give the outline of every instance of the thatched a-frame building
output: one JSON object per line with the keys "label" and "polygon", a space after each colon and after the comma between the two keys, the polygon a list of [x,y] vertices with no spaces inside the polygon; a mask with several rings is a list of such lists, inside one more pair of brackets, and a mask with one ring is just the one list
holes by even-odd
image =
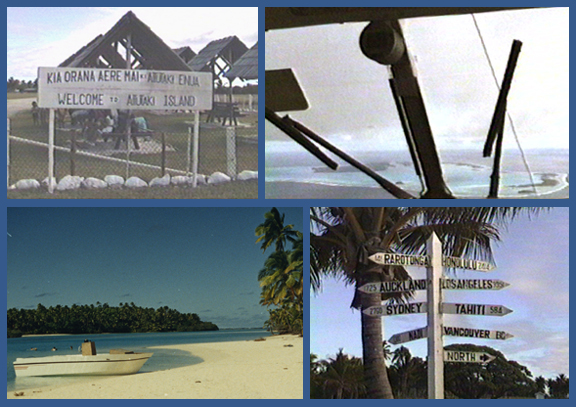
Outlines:
{"label": "thatched a-frame building", "polygon": [[188,64],[192,71],[212,72],[215,79],[221,78],[248,49],[244,43],[237,36],[231,36],[211,42],[196,55]]}
{"label": "thatched a-frame building", "polygon": [[258,79],[258,43],[257,43],[251,48],[234,63],[231,69],[223,75],[231,81],[237,78],[245,80],[253,80]]}
{"label": "thatched a-frame building", "polygon": [[[105,34],[97,37],[70,57],[59,66],[64,67],[84,67],[130,69],[144,69],[186,71],[191,71],[190,67],[146,25],[136,17],[133,12],[129,11]],[[127,66],[126,49],[131,47],[130,67]]]}
{"label": "thatched a-frame building", "polygon": [[196,55],[196,54],[189,46],[185,46],[180,48],[174,49],[173,50],[176,54],[188,64]]}

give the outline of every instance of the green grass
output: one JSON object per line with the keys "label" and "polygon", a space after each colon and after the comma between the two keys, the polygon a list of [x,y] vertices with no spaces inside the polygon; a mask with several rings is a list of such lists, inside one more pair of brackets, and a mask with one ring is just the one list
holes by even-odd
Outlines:
{"label": "green grass", "polygon": [[7,93],[7,100],[21,99],[30,98],[37,98],[37,93],[19,93],[9,92],[11,93]]}
{"label": "green grass", "polygon": [[249,180],[217,185],[200,186],[196,188],[186,187],[145,188],[132,190],[126,189],[118,189],[86,190],[82,189],[73,191],[56,191],[52,194],[48,193],[46,189],[19,191],[13,190],[8,192],[7,198],[10,199],[257,199],[258,195],[258,184],[257,180]]}
{"label": "green grass", "polygon": [[[70,152],[55,151],[55,175],[57,179],[69,174],[103,179],[105,175],[137,176],[148,182],[153,178],[163,176],[161,169],[143,168],[131,163],[128,175],[126,162],[118,163],[98,158],[75,155],[73,166]],[[175,151],[166,151],[166,168],[185,171],[187,163],[187,155],[188,125],[184,121],[193,121],[193,115],[178,114],[166,115],[145,114],[152,128],[164,132],[167,145],[172,146]],[[21,179],[32,178],[40,181],[47,177],[47,148],[11,141],[10,148],[10,183],[12,184]],[[224,128],[200,128],[198,173],[209,175],[217,171],[227,173],[226,148],[226,133]],[[258,169],[257,127],[238,127],[237,132],[237,171]],[[30,112],[22,112],[11,118],[11,135],[22,138],[46,143],[48,138],[48,129],[33,125]],[[161,153],[153,154],[133,154],[129,157],[132,163],[142,163],[161,167]],[[70,132],[61,132],[57,131],[55,135],[55,145],[70,148]],[[215,194],[227,198],[257,198],[257,187],[251,188],[250,197],[241,192],[239,196],[230,196],[224,193]],[[189,198],[196,197],[197,193],[173,191],[169,194]],[[256,124],[258,115],[254,114],[242,119],[244,123]],[[142,191],[128,191],[130,195],[155,199],[153,196],[138,196],[146,194]],[[78,191],[78,195],[104,194],[100,191]],[[199,194],[208,194],[207,198],[217,198],[212,191]],[[115,158],[125,159],[126,153],[117,153]],[[223,189],[234,189],[233,183],[222,186]],[[157,134],[153,138],[160,143],[162,137]],[[181,175],[175,171],[168,171],[172,175]],[[20,198],[14,194],[9,194],[9,198]],[[150,191],[149,195],[160,195],[159,193]],[[237,183],[242,186],[247,183]],[[115,190],[112,195],[118,194]]]}

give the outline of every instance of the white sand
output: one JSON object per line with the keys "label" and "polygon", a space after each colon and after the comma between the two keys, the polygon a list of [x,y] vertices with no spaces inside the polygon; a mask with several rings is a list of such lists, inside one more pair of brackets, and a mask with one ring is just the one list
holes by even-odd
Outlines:
{"label": "white sand", "polygon": [[[269,337],[264,341],[225,342],[167,346],[161,348],[173,348],[187,351],[201,358],[203,362],[195,365],[162,371],[125,376],[100,377],[91,378],[85,382],[57,387],[47,387],[8,392],[7,398],[26,399],[30,398],[47,399],[163,399],[262,399],[266,398],[279,399],[303,399],[303,338],[289,335]],[[25,393],[19,397],[14,394]]]}

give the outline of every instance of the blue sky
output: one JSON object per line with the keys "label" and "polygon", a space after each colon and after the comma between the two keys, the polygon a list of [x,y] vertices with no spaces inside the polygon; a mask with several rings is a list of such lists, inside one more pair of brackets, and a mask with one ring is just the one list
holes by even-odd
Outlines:
{"label": "blue sky", "polygon": [[[459,271],[456,278],[493,278],[509,282],[511,286],[499,291],[444,291],[444,302],[454,302],[503,305],[513,310],[511,314],[501,317],[449,315],[444,316],[444,325],[505,331],[516,336],[506,341],[449,337],[444,337],[444,344],[469,343],[492,347],[504,353],[509,360],[514,360],[528,367],[535,376],[553,377],[561,373],[569,375],[569,208],[555,208],[530,220],[526,217],[518,218],[502,235],[502,241],[493,246],[497,268],[489,273]],[[333,357],[341,347],[346,353],[361,357],[360,317],[359,312],[351,309],[350,305],[354,290],[337,281],[327,280],[321,293],[317,295],[310,294],[311,322],[310,334],[311,338],[310,351],[322,358]],[[384,323],[384,340],[395,334],[426,326],[426,314],[386,317]],[[427,352],[425,339],[403,344],[416,356],[425,357]],[[413,278],[425,278],[425,269],[410,268]],[[419,293],[414,301],[425,301],[425,293]]]}
{"label": "blue sky", "polygon": [[[202,320],[216,323],[220,328],[261,327],[268,314],[265,307],[259,305],[260,288],[257,276],[271,250],[263,254],[259,244],[255,244],[255,228],[264,221],[264,215],[271,207],[254,208],[8,208],[7,232],[13,237],[7,237],[7,308],[35,308],[39,302],[46,306],[105,303],[115,307],[121,302],[133,302],[139,306],[156,308],[166,306],[185,313],[197,313]],[[293,224],[296,230],[302,231],[302,208],[277,208],[286,215],[285,224]]]}
{"label": "blue sky", "polygon": [[7,78],[35,80],[38,66],[57,66],[100,34],[105,34],[125,14],[130,10],[171,48],[189,46],[197,53],[210,42],[227,36],[236,35],[250,48],[258,39],[258,9],[254,7],[215,7],[211,8],[189,7],[178,8],[174,7],[77,7],[73,8],[53,7],[7,7]]}

